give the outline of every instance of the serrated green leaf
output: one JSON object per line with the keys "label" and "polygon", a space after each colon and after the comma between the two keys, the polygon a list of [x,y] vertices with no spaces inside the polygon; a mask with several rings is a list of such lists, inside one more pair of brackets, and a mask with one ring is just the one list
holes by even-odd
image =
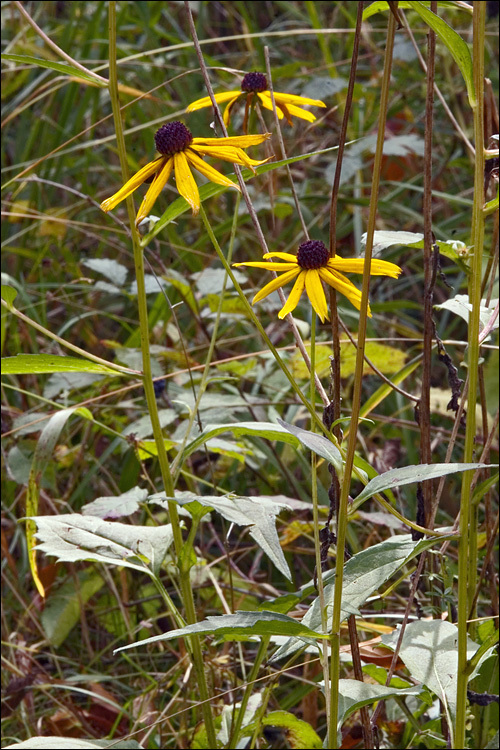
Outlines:
{"label": "serrated green leaf", "polygon": [[36,527],[35,534],[39,542],[35,548],[49,555],[54,556],[61,561],[74,562],[87,560],[126,567],[143,572],[158,572],[166,552],[173,541],[172,525],[167,524],[160,527],[140,526],[106,521],[94,516],[85,516],[78,514],[67,514],[58,516],[36,516],[29,519]]}
{"label": "serrated green leaf", "polygon": [[287,563],[280,545],[275,523],[277,514],[287,505],[282,503],[274,502],[268,497],[248,497],[232,495],[224,496],[199,496],[189,492],[180,492],[173,498],[166,498],[160,494],[150,496],[149,500],[165,507],[170,499],[188,509],[191,503],[196,502],[203,506],[216,511],[230,522],[238,525],[250,527],[249,534],[264,551],[284,576],[291,580],[291,575]]}

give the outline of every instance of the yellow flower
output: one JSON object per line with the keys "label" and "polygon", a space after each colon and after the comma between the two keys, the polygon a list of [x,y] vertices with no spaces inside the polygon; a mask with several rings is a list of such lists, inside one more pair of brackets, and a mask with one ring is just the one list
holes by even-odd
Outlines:
{"label": "yellow flower", "polygon": [[[268,89],[266,76],[258,72],[250,72],[245,75],[242,81],[241,90],[231,91],[215,94],[216,103],[223,103],[228,102],[223,115],[224,123],[228,126],[232,108],[240,97],[246,96],[246,103],[243,129],[246,133],[249,106],[256,96],[263,107],[269,110],[273,110],[271,95]],[[277,114],[281,120],[284,116],[292,126],[292,115],[311,122],[317,118],[309,111],[300,108],[304,105],[312,105],[322,107],[326,107],[325,103],[321,101],[284,93],[274,92]],[[213,105],[210,97],[204,97],[191,103],[185,111],[190,112]]]}
{"label": "yellow flower", "polygon": [[186,126],[180,120],[163,125],[154,136],[156,148],[161,155],[141,169],[121,188],[112,196],[101,203],[101,209],[106,212],[111,210],[146,181],[153,178],[139,209],[136,220],[136,226],[149,214],[157,198],[174,169],[178,191],[190,205],[194,214],[198,214],[200,207],[200,198],[198,188],[191,171],[191,166],[195,168],[212,182],[240,190],[239,186],[205,162],[202,157],[206,155],[248,167],[255,172],[254,166],[266,163],[250,159],[242,149],[262,142],[269,138],[270,134],[255,135],[223,138],[194,138]]}
{"label": "yellow flower", "polygon": [[[271,293],[296,278],[296,280],[286,303],[277,316],[281,319],[297,307],[302,293],[305,289],[313,308],[322,321],[329,319],[326,299],[322,283],[323,281],[345,296],[359,311],[361,302],[361,292],[342,272],[363,274],[364,258],[345,259],[338,256],[330,257],[328,249],[321,240],[308,240],[299,246],[297,255],[283,252],[266,253],[263,257],[264,261],[237,263],[232,265],[256,267],[283,273],[264,286],[254,297],[252,304],[261,300]],[[393,263],[373,258],[370,265],[370,275],[383,275],[397,278],[403,269]],[[277,258],[285,262],[277,263],[266,260],[270,258]],[[370,307],[367,314],[371,317]]]}

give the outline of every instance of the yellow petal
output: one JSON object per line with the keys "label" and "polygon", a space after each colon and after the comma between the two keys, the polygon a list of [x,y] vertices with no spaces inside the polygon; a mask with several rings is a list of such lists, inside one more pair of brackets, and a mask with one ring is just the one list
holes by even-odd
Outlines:
{"label": "yellow petal", "polygon": [[170,177],[173,167],[173,158],[169,157],[160,171],[158,172],[148,190],[142,202],[136,217],[136,227],[147,216],[148,216],[156,200]]}
{"label": "yellow petal", "polygon": [[264,286],[254,297],[252,301],[252,304],[261,300],[268,296],[271,293],[292,280],[300,273],[300,268],[298,267],[284,273]]}
{"label": "yellow petal", "polygon": [[102,202],[100,206],[103,211],[107,212],[111,210],[133,192],[149,177],[160,169],[166,157],[161,156],[140,169],[130,180],[112,196]]}
{"label": "yellow petal", "polygon": [[274,97],[277,103],[279,102],[288,105],[312,105],[322,107],[328,106],[321,100],[316,100],[305,97],[283,93],[278,92],[274,92]]}
{"label": "yellow petal", "polygon": [[237,101],[239,97],[236,97],[230,101],[226,107],[223,114],[223,118],[224,124],[225,124],[227,128],[229,125],[231,112],[234,105]]}
{"label": "yellow petal", "polygon": [[[263,107],[271,111],[273,111],[272,101],[267,91],[263,93],[259,93],[257,94],[261,103]],[[277,114],[279,119],[283,119],[284,115],[276,102],[277,107],[276,108]]]}
{"label": "yellow petal", "polygon": [[260,134],[217,138],[194,138],[190,146],[204,146],[204,145],[217,147],[218,146],[232,146],[240,148],[246,148],[250,146],[259,144],[271,137],[271,133]]}
{"label": "yellow petal", "polygon": [[195,151],[200,154],[209,156],[233,163],[245,165],[249,166],[251,169],[254,165],[258,166],[269,160],[267,159],[259,161],[250,159],[241,148],[237,148],[233,146],[208,146],[190,145],[190,150]]}
{"label": "yellow petal", "polygon": [[306,291],[310,301],[315,311],[323,323],[328,317],[328,309],[324,291],[318,269],[311,269],[306,272],[305,286],[306,284]]}
{"label": "yellow petal", "polygon": [[271,252],[263,255],[264,259],[277,257],[276,258],[297,264],[297,256],[290,253],[282,252]]}
{"label": "yellow petal", "polygon": [[[345,259],[335,255],[334,257],[329,259],[326,265],[332,270],[336,270],[345,272],[362,274],[364,266],[364,258],[357,258]],[[370,275],[386,275],[397,279],[403,269],[395,264],[385,261],[372,258],[370,266]]]}
{"label": "yellow petal", "polygon": [[202,159],[191,149],[188,149],[184,152],[188,160],[195,168],[212,182],[240,190],[239,185],[235,183],[212,167]]}
{"label": "yellow petal", "polygon": [[305,286],[307,273],[306,271],[302,270],[297,279],[291,291],[287,301],[278,314],[279,319],[283,319],[287,314],[292,312],[297,306]]}
{"label": "yellow petal", "polygon": [[[337,271],[323,267],[319,269],[320,276],[325,282],[345,296],[356,309],[360,310],[361,300],[361,291],[345,277]],[[371,311],[368,305],[368,316],[371,317]]]}
{"label": "yellow petal", "polygon": [[285,107],[289,114],[289,115],[293,116],[312,122],[317,119],[313,113],[308,110],[302,109],[294,105],[288,104],[279,103],[278,106],[282,108],[286,116]]}
{"label": "yellow petal", "polygon": [[[212,101],[210,97],[211,96],[207,96],[194,101],[195,102],[190,103],[185,112],[191,112],[205,107],[212,106]],[[223,92],[213,95],[217,103],[223,103],[228,101],[231,99],[235,99],[239,97],[242,93],[241,91],[230,91],[226,92]]]}
{"label": "yellow petal", "polygon": [[254,262],[241,262],[231,264],[235,267],[245,266],[246,267],[254,267],[261,268],[267,270],[275,271],[278,273],[291,270],[295,268],[299,271],[300,270],[296,262],[292,263],[276,263],[271,261],[269,262],[256,261]]}
{"label": "yellow petal", "polygon": [[398,278],[401,273],[402,273],[402,269],[397,265],[390,262],[377,259],[372,259],[371,263],[370,272],[371,275],[384,275],[389,276],[393,278]]}
{"label": "yellow petal", "polygon": [[195,215],[199,212],[200,204],[200,200],[198,188],[191,172],[185,152],[179,152],[174,155],[174,165],[176,182],[177,188],[179,192],[191,206],[192,210]]}

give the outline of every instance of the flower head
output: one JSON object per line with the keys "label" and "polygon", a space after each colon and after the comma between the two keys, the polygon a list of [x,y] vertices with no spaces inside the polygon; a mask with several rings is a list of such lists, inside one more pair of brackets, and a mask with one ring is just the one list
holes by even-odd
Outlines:
{"label": "flower head", "polygon": [[[321,240],[308,240],[300,245],[296,256],[290,253],[280,252],[267,253],[263,256],[264,261],[237,263],[232,265],[254,267],[275,271],[282,274],[264,286],[255,296],[251,303],[258,302],[274,291],[296,278],[294,285],[286,303],[277,315],[281,319],[297,307],[302,293],[305,289],[313,308],[322,321],[329,318],[326,299],[322,283],[323,281],[342,294],[359,310],[361,302],[361,292],[342,272],[363,274],[364,258],[346,259],[337,256],[331,257],[328,250]],[[373,259],[370,264],[370,275],[385,275],[396,279],[401,272],[401,267],[383,260]],[[285,262],[277,263],[266,259],[277,258]],[[371,312],[368,305],[368,314],[371,318]]]}
{"label": "flower head", "polygon": [[[235,103],[241,98],[246,97],[246,103],[244,125],[245,131],[249,106],[256,97],[265,109],[273,110],[271,94],[268,88],[266,76],[259,72],[249,72],[244,77],[241,84],[241,90],[230,91],[219,93],[214,96],[217,103],[227,103],[223,116],[225,124],[229,124],[231,111]],[[323,101],[284,93],[274,92],[274,98],[277,110],[277,115],[281,120],[284,116],[292,126],[292,116],[312,122],[317,118],[310,111],[300,108],[304,105],[312,105],[322,107],[327,107]],[[211,97],[204,97],[191,103],[187,109],[187,113],[212,105]]]}
{"label": "flower head", "polygon": [[200,206],[200,198],[198,188],[191,172],[191,167],[195,168],[212,182],[240,190],[239,186],[205,162],[202,157],[206,155],[237,164],[246,166],[255,171],[254,167],[265,162],[251,159],[242,149],[262,142],[270,137],[269,133],[255,135],[226,138],[194,138],[188,128],[179,120],[163,125],[156,133],[154,137],[156,148],[160,155],[141,169],[121,188],[112,196],[101,203],[101,209],[106,212],[111,210],[146,181],[153,178],[139,209],[136,220],[136,226],[149,214],[157,198],[167,182],[173,170],[175,174],[177,189],[190,205],[194,214],[198,213]]}

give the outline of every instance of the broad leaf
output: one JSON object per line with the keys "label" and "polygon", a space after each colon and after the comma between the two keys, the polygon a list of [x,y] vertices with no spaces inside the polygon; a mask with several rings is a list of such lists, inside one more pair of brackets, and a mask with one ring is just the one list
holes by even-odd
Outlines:
{"label": "broad leaf", "polygon": [[418,696],[422,690],[417,687],[413,687],[401,689],[396,689],[375,684],[371,684],[351,679],[340,679],[338,687],[339,691],[338,716],[338,720],[337,729],[340,743],[340,733],[342,725],[347,718],[353,713],[363,707],[371,704],[376,701],[393,697],[398,697],[408,695]]}
{"label": "broad leaf", "polygon": [[312,639],[329,637],[312,630],[293,618],[274,612],[264,611],[256,612],[238,611],[234,614],[208,617],[203,621],[156,636],[116,649],[113,653],[165,640],[170,640],[181,637],[212,633],[226,640],[247,639],[256,636],[263,636],[282,635],[298,638]]}
{"label": "broad leaf", "polygon": [[[406,627],[399,655],[408,669],[412,677],[427,686],[443,703],[452,720],[448,725],[453,726],[456,709],[456,698],[458,663],[458,631],[457,626],[447,621],[437,620],[426,621],[420,620],[409,623]],[[394,649],[400,631],[396,631],[388,636],[381,637],[384,644]],[[467,638],[467,659],[471,658],[480,646]]]}
{"label": "broad leaf", "polygon": [[57,516],[38,516],[30,519],[37,527],[35,534],[39,541],[37,549],[62,561],[74,562],[86,560],[131,568],[143,572],[158,572],[167,551],[174,539],[171,525],[167,524],[160,527],[140,526],[105,521],[97,517],[74,514]]}
{"label": "broad leaf", "polygon": [[[188,506],[189,511],[189,504],[196,503],[210,510],[215,510],[230,522],[243,526],[250,526],[249,534],[269,557],[281,573],[291,581],[291,575],[279,541],[275,523],[276,517],[287,504],[274,502],[266,497],[248,497],[231,495],[225,496],[199,496],[189,492],[178,493],[174,498],[168,498],[183,506]],[[168,499],[161,495],[153,495],[149,500],[165,506]]]}
{"label": "broad leaf", "polygon": [[324,436],[289,424],[278,418],[278,423],[292,434],[295,435],[304,446],[318,455],[324,458],[335,467],[337,473],[341,473],[343,464],[341,454],[338,448],[329,440]]}
{"label": "broad leaf", "polygon": [[[366,600],[393,575],[417,555],[436,544],[442,542],[442,538],[424,539],[417,542],[413,541],[410,535],[398,535],[363,550],[352,557],[345,563],[343,580],[341,622],[350,615],[357,613]],[[302,620],[302,624],[316,631],[321,631],[322,627],[319,596],[315,598]],[[334,586],[335,571],[331,570],[323,575],[325,601],[327,602],[327,617],[328,629],[331,628]],[[292,639],[280,647],[273,656],[273,660],[281,659],[295,652],[302,644]],[[295,593],[295,605],[316,591],[312,580]],[[280,603],[281,597],[275,600],[275,604]]]}
{"label": "broad leaf", "polygon": [[435,464],[428,464],[414,465],[390,470],[372,479],[355,499],[356,505],[377,493],[397,487],[436,478],[450,474],[455,473],[480,469],[492,468],[496,468],[499,464],[487,465],[480,463],[439,463]]}

